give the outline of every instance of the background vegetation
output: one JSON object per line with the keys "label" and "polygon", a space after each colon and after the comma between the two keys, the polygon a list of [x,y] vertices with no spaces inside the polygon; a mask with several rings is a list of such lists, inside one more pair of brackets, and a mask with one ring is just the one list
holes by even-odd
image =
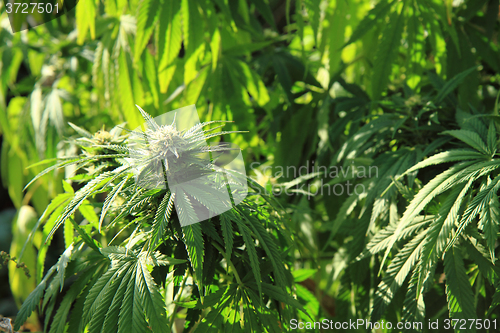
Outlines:
{"label": "background vegetation", "polygon": [[[223,138],[242,147],[248,171],[252,162],[259,162],[249,175],[268,190],[287,189],[293,195],[277,194],[275,208],[285,217],[276,222],[292,235],[294,247],[286,261],[294,277],[285,294],[295,297],[315,321],[325,318],[338,321],[362,319],[400,321],[486,318],[499,320],[500,272],[497,267],[498,255],[500,164],[498,157],[499,33],[499,0],[345,1],[304,0],[300,1],[262,0],[102,1],[80,0],[75,9],[43,25],[12,34],[5,7],[1,7],[0,52],[1,181],[9,194],[2,193],[0,248],[16,258],[37,220],[47,227],[38,229],[22,256],[24,270],[11,261],[0,273],[2,280],[9,279],[10,290],[1,288],[0,315],[16,316],[13,301],[19,308],[71,243],[71,235],[83,242],[82,235],[67,227],[58,230],[49,244],[44,242],[65,206],[50,219],[46,209],[59,195],[80,189],[77,183],[65,189],[63,180],[72,175],[71,167],[51,172],[22,190],[46,165],[27,167],[44,159],[76,155],[81,153],[71,141],[83,134],[66,123],[70,122],[94,133],[124,123],[131,130],[143,121],[135,103],[154,116],[194,103],[202,120],[233,120],[223,129],[249,132],[228,134]],[[54,326],[56,310],[33,312],[26,325],[27,329],[65,331],[65,317]],[[96,219],[105,198],[94,196],[72,217],[78,226]],[[238,324],[229,308],[239,303],[220,304],[223,323],[235,330],[252,330],[249,317]],[[365,186],[361,195],[328,195],[327,188],[348,182]],[[330,175],[314,174],[313,161],[320,166],[350,168],[347,174]],[[297,178],[285,173],[279,178],[279,168],[309,166],[308,175]],[[266,307],[272,321],[288,327],[277,306]],[[71,292],[70,279],[54,290],[52,301]],[[211,284],[219,287],[232,279],[217,271]],[[366,178],[359,172],[374,165],[379,173]],[[249,262],[252,270],[273,256],[259,252],[261,263]],[[94,228],[86,231],[100,244],[105,242]],[[262,330],[272,330],[261,318],[255,319]],[[280,253],[288,248],[275,239]],[[244,306],[260,313],[252,301]],[[289,297],[280,301],[298,308]],[[188,304],[183,304],[180,319],[187,313]],[[207,322],[207,308],[198,320]],[[235,230],[235,237],[244,237],[245,232]],[[196,271],[192,258],[186,257],[191,266]],[[309,321],[303,312],[296,314]]]}

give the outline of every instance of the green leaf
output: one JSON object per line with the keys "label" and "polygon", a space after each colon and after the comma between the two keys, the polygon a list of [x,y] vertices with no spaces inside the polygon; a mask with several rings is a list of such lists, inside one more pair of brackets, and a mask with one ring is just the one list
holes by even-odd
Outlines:
{"label": "green leaf", "polygon": [[110,295],[116,293],[116,289],[119,285],[119,281],[123,278],[125,269],[129,267],[128,265],[125,267],[121,267],[117,265],[112,265],[97,281],[90,290],[90,291],[86,298],[83,313],[83,320],[85,324],[90,323],[92,326],[92,321],[97,322],[103,321],[106,314],[106,312],[104,311],[98,312],[98,308],[103,304],[109,306],[107,302],[111,303]]}
{"label": "green leaf", "polygon": [[[446,251],[452,247],[456,241],[462,234],[465,228],[476,216],[482,212],[487,211],[482,214],[494,214],[490,217],[496,216],[498,214],[497,207],[493,206],[490,208],[494,211],[489,211],[488,207],[490,203],[494,198],[500,187],[500,175],[492,180],[490,184],[480,191],[469,204],[467,208],[462,216],[455,234],[448,244],[445,250]],[[488,231],[490,232],[496,228],[496,227],[490,225],[489,222],[485,222],[489,225],[486,227],[491,230]],[[491,234],[486,237],[491,238],[493,237]],[[486,221],[483,218],[483,223]],[[493,223],[497,223],[494,220]]]}
{"label": "green leaf", "polygon": [[490,252],[490,256],[493,264],[495,263],[495,245],[498,239],[499,226],[498,224],[500,220],[500,206],[499,199],[496,193],[492,193],[489,199],[485,206],[480,213],[479,227],[483,232],[486,240],[486,244]]}
{"label": "green leaf", "polygon": [[185,48],[184,75],[184,84],[186,85],[196,78],[199,70],[199,66],[198,64],[201,56],[205,48],[205,43],[203,43],[203,32],[199,26],[199,22],[202,21],[202,17],[200,13],[197,1],[181,0],[182,26],[183,40],[183,44]]}
{"label": "green leaf", "polygon": [[235,46],[227,48],[222,51],[223,55],[235,57],[242,56],[261,50],[270,45],[274,43],[271,39],[270,41],[257,42],[253,43],[243,44],[239,44]]}
{"label": "green leaf", "polygon": [[67,181],[63,180],[62,182],[63,188],[66,193],[74,194],[74,191],[72,187]]}
{"label": "green leaf", "polygon": [[248,213],[245,210],[241,215],[245,218],[258,239],[260,244],[266,252],[268,258],[271,262],[274,269],[275,281],[276,285],[286,290],[286,286],[287,286],[284,269],[279,249],[274,240],[270,235],[270,233],[263,227],[262,222],[258,220],[254,217],[246,214]]}
{"label": "green leaf", "polygon": [[[117,185],[110,191],[106,197],[100,214],[99,221],[99,232],[101,231],[101,227],[107,212],[110,207],[123,188],[126,182],[129,180],[130,176],[127,176]],[[79,209],[82,214],[90,223],[94,224],[97,222],[94,216],[95,213],[91,205],[90,207],[91,211],[82,207],[85,205],[81,205]]]}
{"label": "green leaf", "polygon": [[490,155],[489,149],[481,138],[477,133],[467,130],[454,130],[444,131],[443,134],[448,134],[460,140],[485,155]]}
{"label": "green leaf", "polygon": [[319,45],[318,40],[320,27],[322,23],[321,6],[321,0],[304,0],[303,3],[307,12],[309,25],[311,26],[313,31],[313,35],[316,45]]}
{"label": "green leaf", "polygon": [[[450,312],[450,317],[454,319],[463,319],[476,318],[477,314],[475,308],[475,303],[474,296],[466,271],[462,257],[459,248],[455,247],[446,253],[444,259],[444,272],[446,276],[446,291],[448,303],[448,308]],[[467,327],[468,328],[467,332],[475,332],[475,325],[471,328]]]}
{"label": "green leaf", "polygon": [[93,135],[91,133],[84,129],[70,122],[67,123],[77,132],[77,133],[83,137],[91,139],[93,138]]}
{"label": "green leaf", "polygon": [[192,52],[198,47],[202,41],[203,36],[202,31],[199,26],[200,20],[202,19],[199,10],[197,1],[193,1],[181,0],[181,7],[183,27],[183,39],[187,53]]}
{"label": "green leaf", "polygon": [[159,59],[159,73],[165,70],[177,57],[181,48],[182,38],[182,31],[181,10],[180,1],[166,1],[160,8],[159,37],[158,49]]}
{"label": "green leaf", "polygon": [[439,91],[437,95],[434,100],[435,105],[439,105],[451,92],[457,88],[460,83],[468,76],[475,71],[477,71],[477,67],[475,66],[474,66],[456,75],[452,78],[446,82],[446,83]]}
{"label": "green leaf", "polygon": [[218,28],[215,28],[214,32],[211,38],[210,45],[211,52],[212,58],[212,71],[215,71],[220,54],[221,46],[221,39],[220,32]]}
{"label": "green leaf", "polygon": [[293,277],[295,282],[301,282],[309,278],[317,272],[317,270],[315,269],[300,269],[292,272]]}
{"label": "green leaf", "polygon": [[[88,183],[82,188],[75,193],[75,195],[68,205],[65,208],[63,214],[60,215],[47,237],[47,240],[49,240],[64,221],[74,214],[77,209],[85,202],[86,198],[95,193],[99,189],[109,183],[108,182],[113,180],[113,178],[109,172],[100,175]],[[93,214],[91,218],[96,224],[98,220],[97,215]],[[92,223],[92,220],[88,221]]]}
{"label": "green leaf", "polygon": [[[337,1],[335,5],[335,10],[329,15],[328,20],[329,25],[328,30],[325,29],[322,33],[324,41],[321,44],[328,43],[329,69],[330,75],[333,76],[337,73],[342,62],[342,48],[347,44],[344,44],[345,40],[345,30],[348,25],[348,22],[346,12],[349,10],[348,3],[344,1]],[[322,44],[320,48],[325,48]]]}
{"label": "green leaf", "polygon": [[500,167],[499,161],[493,160],[494,161],[479,162],[471,161],[459,163],[451,167],[434,178],[421,189],[408,206],[396,228],[388,246],[382,262],[383,263],[396,241],[400,239],[401,233],[414,218],[427,206],[430,201],[438,195],[448,190],[453,186],[466,181],[470,181],[471,177],[475,179]]}
{"label": "green leaf", "polygon": [[400,179],[404,176],[417,170],[424,168],[428,166],[435,165],[452,162],[468,160],[480,159],[484,159],[485,157],[482,153],[475,151],[467,149],[457,149],[453,150],[450,150],[436,154],[418,163],[412,167],[405,171],[406,172],[397,178]]}
{"label": "green leaf", "polygon": [[226,255],[226,256],[230,258],[232,254],[234,238],[232,222],[230,218],[225,214],[224,213],[220,215],[220,222],[223,236],[225,245]]}
{"label": "green leaf", "polygon": [[122,247],[109,247],[101,250],[102,254],[111,259],[111,265],[107,272],[99,278],[90,291],[86,298],[83,312],[84,322],[90,322],[89,331],[95,332],[108,331],[128,332],[145,332],[149,325],[155,332],[168,332],[165,304],[158,287],[153,280],[147,265],[158,265],[173,264],[181,262],[155,253],[150,255],[146,252],[137,253]]}
{"label": "green leaf", "polygon": [[135,128],[141,124],[140,118],[138,113],[134,107],[136,103],[140,103],[140,101],[135,101],[133,82],[133,78],[134,74],[132,65],[129,54],[125,52],[120,52],[118,58],[118,91],[115,95],[117,104],[121,106],[121,111],[130,127]]}
{"label": "green leaf", "polygon": [[190,197],[184,192],[182,188],[178,188],[174,193],[176,197],[176,204],[177,212],[181,226],[186,226],[198,222],[198,218],[196,212],[193,207],[191,201]]}
{"label": "green leaf", "polygon": [[448,196],[440,208],[437,218],[432,223],[427,233],[422,253],[419,264],[419,272],[417,286],[417,297],[420,297],[420,293],[423,287],[424,282],[430,269],[442,255],[448,241],[452,236],[451,232],[459,216],[459,212],[463,204],[465,197],[473,183],[473,177],[468,182],[457,185]]}
{"label": "green leaf", "polygon": [[[24,178],[25,178],[23,170],[24,170],[23,162],[21,158],[11,146],[8,152],[7,162],[7,179],[8,191],[10,198],[14,204],[16,208],[20,208],[23,202],[23,196],[24,198],[23,190]],[[6,143],[4,147],[8,147]]]}
{"label": "green leaf", "polygon": [[55,266],[57,270],[57,277],[55,278],[59,279],[60,290],[61,292],[64,285],[64,280],[66,268],[73,255],[75,251],[73,244],[70,244],[70,245],[61,255],[56,265]]}
{"label": "green leaf", "polygon": [[259,75],[258,75],[245,63],[241,61],[234,60],[228,57],[227,57],[224,62],[228,69],[230,76],[242,85],[255,100],[259,106],[264,106],[269,100],[269,95],[267,89],[264,84]]}
{"label": "green leaf", "polygon": [[261,271],[259,261],[255,247],[254,239],[251,236],[251,232],[249,228],[243,222],[238,214],[233,213],[233,221],[237,224],[239,229],[245,243],[250,262],[250,266],[257,285],[260,299],[262,296],[261,279]]}
{"label": "green leaf", "polygon": [[123,333],[132,331],[133,332],[146,332],[147,323],[144,315],[140,292],[137,288],[137,274],[135,274],[137,270],[137,262],[130,268],[130,279],[127,285],[127,289],[125,293],[125,296],[122,300],[121,309],[119,314],[118,331]]}
{"label": "green leaf", "polygon": [[386,90],[389,82],[389,78],[392,72],[392,66],[397,57],[402,35],[404,28],[404,7],[399,14],[397,9],[391,14],[389,22],[383,33],[377,49],[375,53],[375,59],[373,65],[373,70],[371,82],[372,99],[378,100],[383,92]]}
{"label": "green leaf", "polygon": [[99,219],[98,215],[96,213],[93,205],[87,200],[85,200],[78,208],[79,211],[86,220],[91,224],[95,226],[97,226]]}
{"label": "green leaf", "polygon": [[94,1],[84,1],[78,6],[76,6],[76,23],[78,34],[77,43],[82,45],[86,39],[87,33],[90,29],[90,35],[92,39],[95,39],[95,20],[96,14]]}
{"label": "green leaf", "polygon": [[492,122],[490,122],[487,139],[488,150],[491,155],[495,154],[497,147],[497,136],[495,124]]}
{"label": "green leaf", "polygon": [[154,57],[150,52],[144,52],[143,63],[144,67],[143,72],[144,72],[143,76],[149,87],[151,94],[153,98],[154,106],[157,110],[160,108],[160,88],[157,69],[158,67]]}
{"label": "green leaf", "polygon": [[274,20],[274,16],[270,6],[268,0],[251,0],[251,1],[255,6],[265,20],[273,29],[277,30],[276,25]]}
{"label": "green leaf", "polygon": [[391,1],[384,0],[377,3],[375,7],[371,9],[363,19],[356,27],[351,35],[349,39],[344,45],[344,47],[360,39],[361,38],[381,20],[385,17],[390,10],[394,2],[395,1]]}
{"label": "green leaf", "polygon": [[175,195],[167,192],[163,198],[161,203],[156,212],[153,223],[153,232],[150,250],[155,249],[158,244],[162,241],[168,224],[170,220],[171,214],[173,210],[174,202]]}
{"label": "green leaf", "polygon": [[[466,248],[467,253],[469,258],[474,261],[478,268],[481,273],[491,285],[495,285],[495,281],[500,277],[500,267],[499,267],[491,262],[489,254],[487,253],[487,249],[479,242],[474,243],[476,244],[471,244],[471,242],[463,242],[463,244]],[[474,233],[478,234],[477,231]]]}
{"label": "green leaf", "polygon": [[310,318],[312,319],[308,312],[298,300],[292,297],[291,295],[280,288],[269,283],[263,282],[262,285],[262,291],[267,295],[274,299],[278,300],[278,301],[294,307],[301,311]]}
{"label": "green leaf", "polygon": [[334,237],[339,229],[353,211],[359,201],[359,196],[353,195],[343,202],[341,207],[334,220],[331,224],[331,230],[328,238],[322,250],[323,251],[329,246],[331,241]]}
{"label": "green leaf", "polygon": [[[127,328],[119,325],[119,321],[121,316],[127,316],[125,302],[125,294],[128,290],[129,284],[131,279],[135,278],[134,271],[135,266],[130,265],[128,269],[129,271],[125,272],[123,279],[121,279],[119,286],[114,296],[108,311],[107,311],[105,319],[103,324],[102,331],[107,332],[111,331],[114,332],[118,330],[118,332],[127,332]],[[122,314],[122,308],[124,312]]]}
{"label": "green leaf", "polygon": [[204,244],[203,236],[202,234],[201,227],[200,223],[196,223],[183,227],[184,242],[189,256],[191,265],[194,271],[200,294],[204,293],[203,292],[203,287],[202,283],[203,273]]}
{"label": "green leaf", "polygon": [[500,305],[500,289],[497,285],[496,290],[492,298],[492,300],[489,310],[488,308],[488,312],[486,315],[487,318],[489,318],[497,306]]}
{"label": "green leaf", "polygon": [[412,268],[413,268],[419,257],[424,244],[423,240],[425,239],[426,232],[421,232],[403,247],[394,258],[391,263],[387,268],[385,276],[377,288],[370,320],[377,321],[381,318],[390,302],[392,301],[396,292],[403,284]]}
{"label": "green leaf", "polygon": [[64,333],[67,322],[67,318],[71,308],[72,304],[92,278],[98,266],[94,266],[94,267],[88,270],[81,275],[76,282],[73,283],[61,302],[52,322],[50,329],[50,333]]}
{"label": "green leaf", "polygon": [[14,330],[19,330],[21,326],[28,318],[38,305],[44,293],[47,283],[47,281],[52,275],[55,271],[55,267],[52,267],[47,273],[43,279],[40,283],[24,302],[17,315],[15,321]]}
{"label": "green leaf", "polygon": [[[424,300],[423,293],[421,293],[415,297],[416,291],[417,290],[418,270],[414,269],[408,288],[404,302],[403,309],[403,321],[411,322],[416,323],[425,321],[425,304]],[[413,332],[414,330],[405,327],[404,332]]]}
{"label": "green leaf", "polygon": [[165,303],[158,287],[154,281],[144,261],[140,260],[137,266],[136,284],[136,288],[139,292],[141,296],[143,308],[144,311],[148,320],[149,325],[153,332],[166,332],[170,330],[167,323]]}
{"label": "green leaf", "polygon": [[156,1],[151,0],[141,0],[138,5],[137,9],[136,18],[137,23],[135,44],[134,57],[134,62],[137,62],[141,57],[143,51],[148,43],[151,36],[155,27],[157,20],[159,16],[159,12]]}

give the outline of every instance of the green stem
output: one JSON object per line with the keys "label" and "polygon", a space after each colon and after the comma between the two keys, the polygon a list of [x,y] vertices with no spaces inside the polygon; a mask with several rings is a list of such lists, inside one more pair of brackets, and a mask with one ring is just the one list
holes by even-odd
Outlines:
{"label": "green stem", "polygon": [[236,268],[231,260],[227,257],[226,252],[215,242],[210,243],[222,254],[228,264],[231,268],[234,274],[234,276],[237,281],[239,285],[239,286],[243,288],[244,285],[243,284],[236,269]]}

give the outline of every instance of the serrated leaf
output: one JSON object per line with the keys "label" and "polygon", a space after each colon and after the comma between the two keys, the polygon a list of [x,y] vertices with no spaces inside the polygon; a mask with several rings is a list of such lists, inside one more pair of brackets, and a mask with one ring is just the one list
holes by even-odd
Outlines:
{"label": "serrated leaf", "polygon": [[122,308],[125,309],[127,307],[123,306],[124,302],[125,294],[129,285],[131,277],[132,278],[136,276],[133,274],[134,266],[130,265],[128,269],[120,283],[111,303],[109,309],[106,314],[102,329],[105,332],[111,331],[114,332],[118,331],[121,332],[126,332],[118,324],[120,316]]}
{"label": "serrated leaf", "polygon": [[158,46],[160,58],[159,59],[159,73],[165,70],[177,57],[181,48],[182,38],[182,26],[180,6],[180,1],[167,1],[160,9],[159,36],[159,42]]}
{"label": "serrated leaf", "polygon": [[91,133],[84,129],[70,122],[67,123],[77,132],[77,133],[83,137],[85,137],[91,139],[93,138],[93,135]]}
{"label": "serrated leaf", "polygon": [[284,303],[292,306],[303,312],[307,316],[312,319],[310,315],[300,302],[294,298],[289,294],[278,287],[265,282],[262,282],[262,290],[264,293],[272,298]]}
{"label": "serrated leaf", "polygon": [[60,304],[51,324],[50,333],[64,333],[65,328],[67,323],[67,318],[71,308],[72,304],[85,287],[87,283],[91,280],[96,270],[97,266],[92,269],[88,270],[81,275],[75,283],[73,283]]}
{"label": "serrated leaf", "polygon": [[76,23],[78,34],[77,43],[81,45],[83,44],[86,38],[87,33],[90,29],[90,34],[92,39],[96,38],[95,37],[95,19],[96,15],[95,10],[95,1],[86,1],[79,5],[81,6],[76,6]]}
{"label": "serrated leaf", "polygon": [[498,224],[500,220],[500,205],[498,196],[493,192],[489,200],[481,211],[479,224],[479,228],[483,231],[487,246],[489,250],[491,259],[493,264],[495,264],[495,246],[498,239],[499,226]]}
{"label": "serrated leaf", "polygon": [[137,62],[140,58],[152,34],[159,16],[159,12],[156,1],[151,0],[141,0],[138,5],[136,17],[137,23],[134,56],[134,62]]}
{"label": "serrated leaf", "polygon": [[153,223],[153,231],[151,247],[150,249],[155,249],[158,244],[160,244],[160,240],[162,240],[168,224],[169,223],[171,214],[173,210],[175,196],[173,193],[167,192],[163,198],[161,203],[157,210]]}
{"label": "serrated leaf", "polygon": [[258,239],[260,244],[264,249],[266,253],[268,258],[271,262],[274,269],[275,281],[276,285],[285,290],[287,285],[285,275],[284,269],[279,249],[275,242],[267,231],[263,226],[261,221],[258,220],[252,216],[247,216],[244,211],[242,215],[245,218]]}
{"label": "serrated leaf", "polygon": [[[71,201],[65,208],[63,214],[59,216],[53,227],[47,236],[47,240],[51,239],[51,238],[55,232],[60,226],[66,220],[75,213],[75,212],[85,200],[99,188],[105,185],[109,181],[113,179],[108,172],[100,175],[88,183],[82,188],[75,193],[75,195]],[[97,216],[94,221],[97,223]]]}
{"label": "serrated leaf", "polygon": [[38,305],[44,293],[47,283],[47,281],[52,275],[55,271],[55,267],[52,267],[47,273],[40,283],[33,291],[24,302],[19,311],[16,317],[14,326],[14,330],[19,330],[21,326],[28,318]]}
{"label": "serrated leaf", "polygon": [[490,155],[488,148],[484,142],[478,134],[472,131],[461,129],[463,130],[454,130],[444,131],[443,134],[448,134],[458,139],[480,152],[486,155]]}
{"label": "serrated leaf", "polygon": [[[423,294],[421,293],[416,297],[415,297],[417,286],[418,274],[418,270],[414,268],[406,296],[404,301],[403,312],[403,320],[408,322],[419,323],[424,322],[425,318],[425,304]],[[408,329],[406,326],[404,332],[414,332],[414,329]]]}
{"label": "serrated leaf", "polygon": [[371,82],[372,97],[374,100],[378,100],[383,92],[387,89],[389,78],[392,72],[392,66],[397,56],[404,27],[405,16],[403,7],[400,13],[396,10],[390,15],[390,19],[388,24],[383,31],[382,36],[375,54],[375,59],[373,65],[373,70]]}
{"label": "serrated leaf", "polygon": [[154,281],[144,261],[140,259],[137,267],[136,284],[141,296],[143,308],[151,328],[153,332],[166,332],[170,330],[167,323],[165,303],[158,287]]}
{"label": "serrated leaf", "polygon": [[[456,247],[446,253],[444,260],[444,270],[446,277],[446,291],[448,303],[448,308],[450,312],[450,317],[454,319],[463,319],[476,318],[477,315],[474,304],[475,304],[474,295],[469,281],[461,254],[459,249]],[[468,328],[468,332],[475,332],[475,326]]]}
{"label": "serrated leaf", "polygon": [[425,239],[421,257],[418,265],[419,271],[416,290],[417,290],[417,297],[420,297],[420,293],[423,287],[424,282],[430,269],[442,255],[448,241],[451,237],[451,233],[452,229],[459,217],[459,211],[468,192],[473,183],[472,177],[467,183],[458,185],[454,188],[440,208],[437,218],[431,224]]}
{"label": "serrated leaf", "polygon": [[[129,180],[130,176],[127,176],[117,185],[109,192],[106,198],[101,211],[99,219],[99,232],[101,231],[101,227],[104,219],[108,210],[116,198],[120,193],[124,186],[127,181]],[[92,218],[88,212],[83,213],[81,208],[83,207],[81,206],[80,205],[80,210],[86,219],[91,223],[95,223],[93,215]]]}
{"label": "serrated leaf", "polygon": [[500,167],[500,161],[492,160],[494,161],[479,162],[471,161],[458,163],[448,169],[435,177],[420,190],[408,206],[396,228],[382,260],[382,266],[385,261],[389,253],[396,241],[400,239],[401,233],[414,218],[428,205],[430,201],[438,195],[448,190],[453,186],[466,181],[470,181],[471,177],[475,179],[493,171]]}
{"label": "serrated leaf", "polygon": [[381,318],[390,302],[391,302],[396,292],[402,285],[406,279],[409,273],[414,266],[420,255],[424,242],[426,232],[421,232],[403,247],[394,258],[386,271],[386,275],[380,283],[377,289],[371,314],[371,320],[377,321]]}
{"label": "serrated leaf", "polygon": [[184,242],[189,256],[191,265],[193,268],[197,283],[201,295],[203,288],[202,282],[203,274],[204,243],[203,237],[201,227],[200,223],[196,223],[183,227]]}
{"label": "serrated leaf", "polygon": [[232,254],[234,238],[232,222],[229,217],[225,214],[224,213],[220,215],[220,222],[223,236],[225,245],[226,255],[226,256],[230,258]]}
{"label": "serrated leaf", "polygon": [[[493,197],[498,191],[500,187],[500,175],[492,180],[490,184],[480,191],[476,195],[469,204],[467,208],[463,214],[458,227],[454,236],[450,241],[447,246],[445,250],[446,251],[452,247],[456,241],[461,235],[466,226],[479,214],[485,210]],[[491,211],[488,213],[492,213]]]}
{"label": "serrated leaf", "polygon": [[488,314],[487,312],[486,317],[489,318],[497,306],[500,305],[500,288],[497,286],[496,290],[492,298],[492,301],[489,309],[488,310]]}
{"label": "serrated leaf", "polygon": [[259,261],[255,247],[254,239],[251,237],[251,233],[250,229],[246,226],[238,215],[234,213],[234,217],[233,221],[237,224],[241,234],[245,243],[250,262],[250,266],[257,285],[260,299],[262,296],[261,277],[261,273]]}
{"label": "serrated leaf", "polygon": [[[90,291],[85,300],[85,304],[83,312],[83,321],[85,324],[89,323],[93,320],[100,320],[100,319],[104,320],[105,313],[97,313],[97,309],[101,303],[101,302],[106,296],[109,297],[110,292],[107,296],[106,294],[112,286],[116,285],[115,281],[119,278],[123,278],[123,270],[117,265],[112,265],[97,281],[90,290]],[[95,318],[94,315],[100,316]]]}

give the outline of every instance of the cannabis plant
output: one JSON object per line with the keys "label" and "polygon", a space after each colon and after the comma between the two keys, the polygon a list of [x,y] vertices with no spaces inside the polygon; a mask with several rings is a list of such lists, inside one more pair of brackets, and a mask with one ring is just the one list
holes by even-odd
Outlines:
{"label": "cannabis plant", "polygon": [[[368,190],[361,195],[348,197],[340,206],[330,229],[330,235],[324,247],[332,246],[331,239],[341,243],[346,253],[339,255],[338,260],[349,264],[341,280],[338,302],[355,304],[352,309],[340,308],[343,314],[370,318],[372,322],[383,320],[390,321],[425,322],[438,319],[459,322],[472,318],[496,320],[499,314],[500,294],[500,272],[498,265],[500,162],[498,151],[498,102],[489,114],[486,108],[478,110],[471,106],[465,111],[459,105],[459,99],[452,92],[469,74],[474,72],[475,66],[446,81],[436,80],[435,88],[427,88],[425,94],[416,94],[407,87],[377,103],[384,112],[379,114],[371,112],[370,101],[350,109],[353,119],[359,118],[351,123],[349,137],[333,157],[333,164],[341,163],[354,169],[347,179],[363,185]],[[370,179],[356,177],[363,165],[377,165],[378,174]],[[339,99],[338,104],[354,99],[358,96]],[[476,331],[475,327],[467,326],[467,332]],[[353,298],[353,289],[357,291],[357,297]],[[368,123],[362,116],[367,113]]]}
{"label": "cannabis plant", "polygon": [[145,122],[141,128],[131,131],[118,126],[109,131],[103,129],[92,135],[83,128],[70,124],[81,137],[72,141],[81,151],[78,156],[62,157],[33,180],[61,168],[73,167],[74,175],[63,182],[65,192],[55,197],[45,210],[35,229],[43,225],[43,244],[39,254],[39,262],[43,263],[47,249],[57,230],[62,226],[66,249],[57,262],[45,272],[41,267],[37,273],[40,283],[21,307],[15,322],[16,330],[37,307],[45,316],[45,330],[52,332],[140,332],[199,331],[271,331],[280,332],[298,308],[305,314],[304,308],[293,296],[293,278],[289,270],[291,266],[291,239],[273,202],[266,196],[256,195],[263,192],[257,183],[248,181],[250,191],[246,197],[247,179],[240,171],[224,169],[239,152],[236,147],[227,144],[209,145],[206,140],[228,132],[213,132],[224,124],[209,129],[216,121],[181,126],[176,113],[169,123],[159,122],[139,108]]}

